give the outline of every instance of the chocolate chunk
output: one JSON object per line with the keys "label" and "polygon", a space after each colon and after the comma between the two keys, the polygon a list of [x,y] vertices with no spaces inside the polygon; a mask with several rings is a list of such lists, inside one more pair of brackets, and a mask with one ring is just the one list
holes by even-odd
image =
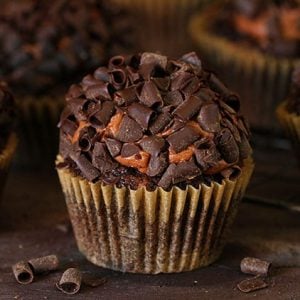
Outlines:
{"label": "chocolate chunk", "polygon": [[57,256],[55,255],[49,255],[47,256],[41,257],[32,259],[28,261],[28,263],[31,267],[34,273],[34,274],[38,274],[48,272],[57,270],[59,267],[59,260]]}
{"label": "chocolate chunk", "polygon": [[188,120],[192,118],[193,116],[197,114],[201,107],[203,103],[203,101],[199,98],[195,96],[191,96],[181,104],[174,110],[173,114],[177,116],[183,120]]}
{"label": "chocolate chunk", "polygon": [[161,95],[155,84],[151,81],[146,81],[148,82],[145,82],[142,88],[141,93],[139,97],[140,101],[147,106],[150,107],[155,104],[158,103],[163,103]]}
{"label": "chocolate chunk", "polygon": [[239,131],[239,129],[232,123],[236,121],[231,121],[230,119],[224,118],[223,118],[221,122],[223,127],[225,127],[229,129],[233,135],[235,140],[236,140],[236,142],[240,143],[241,141],[241,137]]}
{"label": "chocolate chunk", "polygon": [[124,143],[126,144],[123,144],[121,152],[121,156],[124,157],[129,157],[137,154],[140,152],[140,148],[137,145],[129,143]]}
{"label": "chocolate chunk", "polygon": [[108,138],[106,138],[105,142],[108,149],[112,157],[115,157],[120,154],[122,146],[122,143],[114,139]]}
{"label": "chocolate chunk", "polygon": [[162,69],[166,69],[167,65],[167,61],[168,61],[167,57],[159,54],[147,52],[145,52],[141,55],[141,58],[140,65],[149,64],[161,67]]}
{"label": "chocolate chunk", "polygon": [[248,293],[258,290],[263,289],[268,287],[268,286],[267,282],[263,279],[259,277],[254,277],[241,281],[237,286],[238,288],[241,292]]}
{"label": "chocolate chunk", "polygon": [[246,134],[242,134],[241,137],[241,141],[238,145],[239,147],[240,155],[241,159],[245,159],[251,155],[252,153],[252,149],[248,140],[245,135]]}
{"label": "chocolate chunk", "polygon": [[101,67],[97,68],[94,72],[94,74],[93,72],[95,78],[104,82],[108,82],[107,83],[110,81],[110,77],[108,69],[105,67]]}
{"label": "chocolate chunk", "polygon": [[182,56],[181,60],[183,60],[185,62],[195,66],[196,67],[200,69],[201,69],[202,65],[201,61],[195,52],[191,52],[189,53],[188,53]]}
{"label": "chocolate chunk", "polygon": [[162,131],[165,127],[165,126],[169,124],[172,119],[170,114],[168,113],[162,113],[160,114],[159,114],[150,126],[149,129],[152,134],[156,134]]}
{"label": "chocolate chunk", "polygon": [[96,142],[93,151],[92,158],[92,162],[93,164],[102,174],[110,171],[116,167],[117,165],[117,163],[113,161],[108,152],[105,146],[105,144],[98,142]]}
{"label": "chocolate chunk", "polygon": [[176,90],[183,90],[190,82],[190,81],[194,79],[195,77],[194,75],[188,72],[179,71],[177,72],[172,74],[171,79],[171,91]]}
{"label": "chocolate chunk", "polygon": [[129,81],[130,79],[131,84],[133,84],[137,83],[140,79],[140,74],[136,71],[134,71],[134,69],[128,66],[127,65],[126,70],[128,75]]}
{"label": "chocolate chunk", "polygon": [[195,149],[194,151],[197,162],[203,171],[205,171],[212,167],[216,165],[220,159],[220,154],[217,150],[215,146],[216,145],[211,145],[209,148],[205,149]]}
{"label": "chocolate chunk", "polygon": [[73,136],[78,127],[76,123],[72,121],[68,120],[70,119],[67,119],[63,120],[60,124],[61,129],[62,127],[62,132],[63,132],[68,135]]}
{"label": "chocolate chunk", "polygon": [[171,91],[167,93],[163,100],[165,105],[179,106],[183,101],[183,97],[180,91],[176,90],[175,91]]}
{"label": "chocolate chunk", "polygon": [[132,118],[139,123],[144,130],[148,129],[148,125],[151,117],[153,113],[153,110],[148,107],[143,105],[139,103],[132,103],[128,108],[128,115]]}
{"label": "chocolate chunk", "polygon": [[163,138],[156,136],[145,136],[140,142],[140,144],[142,148],[145,152],[147,152],[153,156],[158,156],[158,155],[163,149],[165,145],[165,141]]}
{"label": "chocolate chunk", "polygon": [[96,118],[101,123],[104,125],[107,125],[115,112],[115,108],[113,102],[111,101],[106,101],[102,103],[102,106],[100,110],[94,113],[91,117]]}
{"label": "chocolate chunk", "polygon": [[18,283],[23,284],[29,284],[33,282],[34,278],[33,271],[28,263],[23,261],[21,261],[12,266],[13,273]]}
{"label": "chocolate chunk", "polygon": [[162,187],[163,189],[167,190],[171,187],[173,180],[174,174],[176,167],[176,165],[174,164],[170,164],[162,176],[158,183],[158,186]]}
{"label": "chocolate chunk", "polygon": [[203,87],[205,88],[201,88],[197,91],[196,95],[202,100],[209,103],[213,103],[213,100],[217,97],[215,92],[208,88],[207,88]]}
{"label": "chocolate chunk", "polygon": [[185,97],[187,97],[191,95],[196,93],[199,89],[201,86],[201,81],[196,77],[194,77],[187,83],[185,87],[182,88],[182,92],[184,93]]}
{"label": "chocolate chunk", "polygon": [[233,166],[235,167],[230,167],[221,171],[220,173],[225,179],[234,180],[238,178],[241,173],[241,168],[237,166]]}
{"label": "chocolate chunk", "polygon": [[135,142],[142,138],[143,134],[143,133],[142,129],[138,123],[129,117],[130,116],[125,115],[122,119],[122,120],[120,124],[119,130],[117,133],[117,137],[120,141],[125,142],[132,143],[130,142]]}
{"label": "chocolate chunk", "polygon": [[78,98],[84,94],[84,93],[80,85],[76,84],[72,84],[67,93],[65,99],[66,97],[66,101],[67,101],[73,98]]}
{"label": "chocolate chunk", "polygon": [[201,170],[197,167],[193,160],[191,160],[189,161],[183,162],[176,165],[173,181],[174,184],[188,180],[190,180],[197,176],[198,176],[201,174]]}
{"label": "chocolate chunk", "polygon": [[192,127],[191,127],[187,125],[175,133],[174,133],[169,136],[168,136],[167,140],[170,146],[176,153],[180,152],[185,149],[199,138],[199,133],[195,131]]}
{"label": "chocolate chunk", "polygon": [[110,72],[111,76],[111,82],[115,89],[116,88],[118,90],[125,86],[127,80],[127,76],[124,70],[120,69],[115,69]]}
{"label": "chocolate chunk", "polygon": [[137,99],[136,88],[135,86],[131,86],[131,87],[118,91],[114,94],[114,101],[118,104],[116,105],[121,106],[123,105],[127,106],[136,101]]}
{"label": "chocolate chunk", "polygon": [[107,281],[107,279],[103,277],[97,277],[90,275],[91,276],[84,275],[83,281],[84,285],[91,287],[96,287],[104,285]]}
{"label": "chocolate chunk", "polygon": [[167,167],[168,166],[167,153],[161,153],[160,155],[156,156],[155,155],[151,156],[148,166],[147,173],[147,175],[152,177],[161,174]]}
{"label": "chocolate chunk", "polygon": [[206,131],[211,132],[216,132],[220,131],[221,127],[220,128],[221,115],[220,115],[218,106],[215,104],[210,104],[206,105],[203,105],[198,115],[197,119],[201,127],[202,128]]}
{"label": "chocolate chunk", "polygon": [[266,261],[251,257],[246,257],[241,261],[240,266],[241,270],[243,273],[255,275],[266,276],[268,275],[271,265],[271,263]]}
{"label": "chocolate chunk", "polygon": [[94,180],[100,176],[100,173],[86,157],[82,154],[78,155],[71,153],[70,155],[71,159],[75,162],[82,173],[89,181],[93,181]]}
{"label": "chocolate chunk", "polygon": [[56,285],[57,289],[61,291],[66,294],[71,295],[75,294],[79,292],[81,286],[82,276],[80,270],[76,268],[68,268],[63,274],[60,280]]}
{"label": "chocolate chunk", "polygon": [[233,136],[229,130],[229,129],[226,128],[221,130],[217,137],[218,144],[218,148],[223,157],[226,162],[230,163],[234,163],[238,161],[239,159],[239,148]]}
{"label": "chocolate chunk", "polygon": [[168,90],[170,83],[170,78],[168,77],[155,77],[157,78],[152,78],[152,80],[155,84],[159,90],[166,91]]}
{"label": "chocolate chunk", "polygon": [[108,88],[109,84],[107,83],[101,83],[100,81],[100,83],[87,87],[85,94],[88,99],[111,99],[111,97]]}

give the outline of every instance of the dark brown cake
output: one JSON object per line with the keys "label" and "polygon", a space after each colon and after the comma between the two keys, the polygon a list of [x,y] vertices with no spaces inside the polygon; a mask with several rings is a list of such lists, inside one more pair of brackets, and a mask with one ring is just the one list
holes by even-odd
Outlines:
{"label": "dark brown cake", "polygon": [[0,19],[0,76],[16,88],[16,92],[22,92],[27,95],[34,93],[52,92],[53,87],[68,86],[69,80],[73,82],[117,52],[122,52],[130,46],[131,33],[129,27],[129,20],[126,14],[104,1],[89,0],[85,1],[75,0],[70,1],[60,0],[47,1],[29,0],[9,1],[1,2]]}
{"label": "dark brown cake", "polygon": [[174,186],[185,187],[188,183],[197,186],[201,183],[209,183],[213,180],[221,182],[223,178],[236,176],[243,164],[243,160],[250,156],[249,133],[244,120],[239,113],[239,98],[224,86],[213,73],[203,70],[201,62],[194,52],[187,54],[178,60],[172,60],[162,55],[151,53],[144,53],[131,56],[115,56],[110,59],[108,65],[97,69],[94,73],[84,77],[80,84],[72,85],[66,96],[66,106],[61,116],[60,126],[60,153],[65,162],[58,167],[66,167],[92,182],[100,180],[108,184],[115,184],[120,187],[125,186],[134,189],[145,185],[150,191],[158,186],[167,190]]}
{"label": "dark brown cake", "polygon": [[13,129],[15,121],[16,115],[14,100],[12,94],[9,92],[7,87],[5,83],[0,81],[0,152],[2,151],[7,142],[9,136]]}
{"label": "dark brown cake", "polygon": [[262,51],[280,57],[297,57],[300,53],[300,29],[298,25],[300,20],[300,2],[296,0],[233,0],[228,2],[222,9],[218,15],[213,27],[216,32],[226,36],[235,41],[243,43],[247,43],[258,48]]}

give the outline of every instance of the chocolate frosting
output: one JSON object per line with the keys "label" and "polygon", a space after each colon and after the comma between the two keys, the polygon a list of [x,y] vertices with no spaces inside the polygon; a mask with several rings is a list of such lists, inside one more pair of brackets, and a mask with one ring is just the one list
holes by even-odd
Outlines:
{"label": "chocolate frosting", "polygon": [[6,84],[5,83],[0,81],[0,151],[2,150],[6,143],[9,135],[13,129],[16,117],[15,105],[14,100],[12,95],[9,91]]}
{"label": "chocolate frosting", "polygon": [[174,185],[184,188],[188,183],[196,186],[204,182],[208,184],[215,180],[220,181],[225,178],[232,178],[238,174],[243,164],[243,160],[251,155],[251,148],[249,144],[249,131],[247,125],[239,112],[239,98],[224,85],[214,74],[203,69],[201,62],[195,53],[188,53],[178,60],[173,60],[157,53],[144,53],[130,56],[118,56],[111,58],[107,66],[98,68],[94,73],[84,77],[80,84],[72,85],[66,96],[66,106],[60,119],[60,153],[65,161],[57,167],[66,167],[92,182],[100,180],[107,184],[115,184],[135,189],[142,185],[151,190],[158,186],[168,190]]}
{"label": "chocolate frosting", "polygon": [[218,32],[234,40],[238,40],[242,42],[249,43],[257,47],[262,51],[281,57],[298,57],[300,53],[300,29],[299,25],[300,19],[300,2],[296,0],[231,0],[219,11],[214,26]]}
{"label": "chocolate frosting", "polygon": [[69,1],[63,0],[41,1],[37,0],[1,1],[0,18],[0,78],[4,78],[18,92],[29,93],[42,93],[52,91],[53,87],[61,86],[65,87],[70,84],[65,81],[69,78],[73,82],[92,70],[107,59],[116,53],[124,52],[132,46],[132,27],[131,22],[127,14],[113,6],[106,1],[86,0],[87,1],[75,0]]}
{"label": "chocolate frosting", "polygon": [[298,66],[294,71],[292,75],[292,80],[290,93],[287,99],[287,108],[290,113],[294,113],[299,116],[300,114],[300,66]]}

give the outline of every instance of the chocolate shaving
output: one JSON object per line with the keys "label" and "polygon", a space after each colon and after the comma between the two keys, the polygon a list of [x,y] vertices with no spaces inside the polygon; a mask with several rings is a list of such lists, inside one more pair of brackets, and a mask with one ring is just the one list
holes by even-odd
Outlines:
{"label": "chocolate shaving", "polygon": [[161,153],[160,155],[156,156],[151,156],[148,166],[147,173],[148,176],[156,176],[160,174],[167,168],[168,164],[167,154],[165,153]]}
{"label": "chocolate shaving", "polygon": [[93,150],[92,157],[92,162],[95,167],[102,173],[105,173],[113,169],[117,166],[117,163],[114,161],[112,159],[108,153],[104,143],[96,142]]}
{"label": "chocolate shaving", "polygon": [[216,132],[220,131],[221,127],[220,125],[221,117],[218,107],[216,104],[203,105],[198,115],[197,119],[200,125],[205,131],[212,132]]}
{"label": "chocolate shaving", "polygon": [[142,88],[141,93],[139,97],[140,101],[145,105],[149,107],[150,107],[157,103],[163,103],[161,95],[155,84],[151,81],[146,81],[148,82],[145,82]]}
{"label": "chocolate shaving", "polygon": [[101,286],[105,284],[106,282],[107,284],[107,279],[105,278],[96,278],[98,277],[84,275],[83,277],[83,281],[84,285],[94,288],[95,287]]}
{"label": "chocolate shaving", "polygon": [[161,67],[162,69],[166,69],[167,65],[167,61],[168,61],[167,57],[159,54],[149,52],[145,52],[141,55],[141,59],[140,64],[142,65],[149,64]]}
{"label": "chocolate shaving", "polygon": [[137,100],[136,89],[136,87],[135,86],[131,86],[131,87],[118,91],[114,94],[114,101],[120,106],[124,105],[129,106],[129,105]]}
{"label": "chocolate shaving", "polygon": [[126,142],[130,143],[131,142],[135,142],[142,138],[143,134],[143,133],[142,129],[138,123],[126,115],[122,118],[122,120],[119,129],[119,130],[116,137],[122,142]]}
{"label": "chocolate shaving", "polygon": [[91,116],[92,118],[96,118],[101,124],[106,125],[108,124],[115,111],[115,108],[113,102],[109,101],[106,101],[102,103],[102,105],[101,109]]}
{"label": "chocolate shaving", "polygon": [[149,136],[145,137],[140,141],[140,144],[142,148],[145,152],[147,152],[153,156],[159,156],[157,155],[161,152],[165,145],[165,141],[164,139],[157,136]]}
{"label": "chocolate shaving", "polygon": [[139,103],[132,103],[128,108],[128,115],[140,124],[143,129],[147,129],[151,117],[153,113],[153,110],[148,107],[143,105]]}
{"label": "chocolate shaving", "polygon": [[34,279],[34,276],[33,271],[28,263],[23,261],[21,261],[12,266],[13,273],[18,283],[25,285],[28,284],[32,283]]}
{"label": "chocolate shaving", "polygon": [[224,158],[226,162],[230,163],[234,163],[238,161],[239,157],[239,148],[233,136],[229,130],[230,129],[225,128],[219,133],[217,137],[218,143],[218,148],[220,152]]}
{"label": "chocolate shaving", "polygon": [[201,107],[203,103],[201,99],[195,96],[190,96],[189,98],[182,103],[174,110],[173,114],[179,117],[180,119],[185,120],[190,120],[193,116],[197,114]]}
{"label": "chocolate shaving", "polygon": [[28,263],[32,269],[34,273],[34,274],[38,274],[46,272],[54,271],[58,269],[59,267],[59,260],[57,256],[55,255],[49,255],[47,256],[41,257],[39,258],[35,258],[28,261]]}
{"label": "chocolate shaving", "polygon": [[82,280],[82,276],[80,270],[76,268],[68,268],[63,274],[60,280],[56,285],[57,289],[61,291],[66,294],[71,295],[78,293],[80,289]]}
{"label": "chocolate shaving", "polygon": [[259,277],[254,277],[241,281],[237,286],[238,288],[241,292],[248,293],[258,290],[263,289],[268,287],[268,283],[263,279]]}
{"label": "chocolate shaving", "polygon": [[121,152],[121,156],[124,157],[128,157],[138,154],[140,152],[140,148],[136,145],[135,144],[125,143],[122,148]]}
{"label": "chocolate shaving", "polygon": [[111,74],[111,82],[114,87],[118,90],[122,88],[126,83],[126,81],[127,77],[125,71],[121,69],[115,69],[113,70],[112,70],[110,74]]}
{"label": "chocolate shaving", "polygon": [[242,272],[248,274],[264,276],[267,276],[269,272],[271,265],[271,263],[266,261],[251,257],[246,257],[241,261],[240,266]]}
{"label": "chocolate shaving", "polygon": [[106,138],[105,142],[108,149],[112,157],[114,157],[120,154],[122,146],[122,143],[114,139],[108,138]]}
{"label": "chocolate shaving", "polygon": [[162,131],[165,127],[165,126],[169,124],[172,119],[170,114],[166,112],[167,113],[163,113],[159,114],[150,126],[149,129],[152,134],[156,134]]}

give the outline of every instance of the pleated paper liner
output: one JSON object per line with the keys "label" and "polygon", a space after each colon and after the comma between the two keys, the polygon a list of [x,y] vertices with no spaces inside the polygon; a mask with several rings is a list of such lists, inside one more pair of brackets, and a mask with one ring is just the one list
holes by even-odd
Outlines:
{"label": "pleated paper liner", "polygon": [[286,97],[289,88],[291,75],[294,67],[300,63],[300,59],[289,59],[272,57],[257,50],[219,36],[210,32],[209,23],[212,19],[214,15],[198,15],[192,19],[189,27],[191,35],[202,57],[220,76],[227,84],[231,90],[235,90],[241,96],[242,110],[247,117],[253,129],[268,131],[273,133],[281,131],[274,113],[279,102]]}
{"label": "pleated paper liner", "polygon": [[57,127],[62,109],[64,104],[63,97],[31,97],[30,96],[22,98],[17,96],[17,103],[19,110],[19,128],[18,128],[20,139],[20,145],[16,161],[17,166],[26,167],[49,167],[53,168],[53,161],[56,155],[58,147],[58,141],[59,131]]}
{"label": "pleated paper liner", "polygon": [[17,137],[15,133],[12,133],[9,137],[7,143],[5,147],[0,154],[0,198],[6,181],[8,171],[12,161],[15,152],[17,147],[18,141]]}
{"label": "pleated paper liner", "polygon": [[300,116],[293,113],[288,112],[287,107],[286,109],[287,103],[288,102],[282,102],[278,107],[276,111],[278,119],[287,136],[290,140],[294,149],[300,167]]}
{"label": "pleated paper liner", "polygon": [[212,264],[219,256],[223,248],[229,228],[235,216],[239,202],[246,189],[254,167],[252,159],[245,161],[241,174],[235,181],[225,180],[220,184],[216,182],[209,186],[202,184],[197,188],[189,186],[184,190],[174,187],[171,191],[167,192],[160,188],[150,192],[143,188],[135,190],[106,185],[100,182],[93,184],[82,178],[74,175],[66,169],[58,169],[58,173],[66,201],[73,228],[79,249],[89,261],[99,266],[115,270],[126,272],[156,274],[187,271]]}
{"label": "pleated paper liner", "polygon": [[164,54],[172,57],[176,57],[179,55],[183,55],[186,51],[190,51],[192,47],[190,38],[187,32],[187,27],[188,21],[193,12],[206,3],[209,0],[113,0],[117,5],[121,5],[130,11],[137,19],[141,25],[137,27],[139,40],[138,51],[158,51]]}

